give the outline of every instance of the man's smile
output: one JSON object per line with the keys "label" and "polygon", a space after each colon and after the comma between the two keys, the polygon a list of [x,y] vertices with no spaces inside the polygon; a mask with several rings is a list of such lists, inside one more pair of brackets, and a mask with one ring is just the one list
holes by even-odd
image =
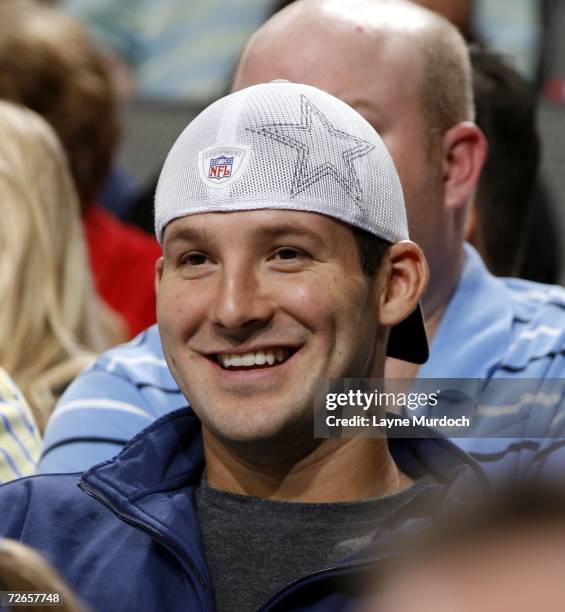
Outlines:
{"label": "man's smile", "polygon": [[223,381],[227,384],[259,384],[255,389],[258,393],[264,384],[282,383],[281,375],[285,380],[290,368],[295,363],[297,355],[302,354],[301,349],[303,345],[294,347],[278,345],[258,349],[250,348],[240,349],[230,348],[229,352],[199,353],[211,367],[211,374],[217,378],[218,382]]}
{"label": "man's smile", "polygon": [[243,369],[259,367],[270,367],[284,362],[293,354],[294,350],[287,347],[273,347],[270,348],[242,353],[231,352],[227,353],[219,353],[216,357],[217,362],[225,369],[232,369],[239,368]]}

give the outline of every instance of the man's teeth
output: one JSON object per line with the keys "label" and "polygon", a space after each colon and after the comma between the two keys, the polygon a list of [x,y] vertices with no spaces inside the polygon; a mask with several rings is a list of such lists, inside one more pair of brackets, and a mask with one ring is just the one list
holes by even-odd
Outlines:
{"label": "man's teeth", "polygon": [[221,366],[225,368],[234,367],[251,367],[257,365],[262,365],[267,364],[271,366],[276,362],[281,363],[290,357],[290,350],[286,348],[278,348],[261,351],[239,354],[226,354],[228,353],[219,354],[219,361]]}

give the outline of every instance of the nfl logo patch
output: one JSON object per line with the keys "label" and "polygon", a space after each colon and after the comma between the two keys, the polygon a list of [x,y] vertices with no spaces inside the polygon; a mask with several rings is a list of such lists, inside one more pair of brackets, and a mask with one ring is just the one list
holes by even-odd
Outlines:
{"label": "nfl logo patch", "polygon": [[220,189],[224,188],[236,181],[247,168],[251,151],[250,147],[239,145],[218,145],[198,152],[198,166],[200,178],[208,187]]}
{"label": "nfl logo patch", "polygon": [[219,157],[211,158],[209,163],[208,178],[212,180],[220,180],[228,178],[231,176],[233,167],[234,157],[227,157],[221,154]]}

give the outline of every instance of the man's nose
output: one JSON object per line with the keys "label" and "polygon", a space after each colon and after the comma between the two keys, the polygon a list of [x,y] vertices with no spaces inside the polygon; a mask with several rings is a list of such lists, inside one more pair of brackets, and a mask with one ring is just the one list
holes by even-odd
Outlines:
{"label": "man's nose", "polygon": [[215,302],[212,307],[211,316],[212,322],[226,332],[232,333],[247,333],[265,325],[271,320],[274,310],[274,302],[266,295],[264,284],[260,282],[257,274],[247,266],[234,266],[222,270]]}

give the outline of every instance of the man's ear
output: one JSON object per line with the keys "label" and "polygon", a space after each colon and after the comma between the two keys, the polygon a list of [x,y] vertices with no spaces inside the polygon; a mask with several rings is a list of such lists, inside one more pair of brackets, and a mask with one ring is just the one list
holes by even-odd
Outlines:
{"label": "man's ear", "polygon": [[443,138],[443,177],[445,206],[450,209],[462,209],[472,196],[477,186],[487,154],[488,146],[486,138],[478,126],[471,122],[460,122],[447,131]]}
{"label": "man's ear", "polygon": [[154,283],[155,287],[155,292],[157,293],[162,276],[163,272],[164,264],[164,260],[163,255],[156,260],[155,269],[155,279]]}
{"label": "man's ear", "polygon": [[424,255],[420,247],[411,241],[405,240],[393,244],[389,250],[385,266],[386,270],[379,301],[379,325],[392,327],[406,318],[413,312],[427,287],[429,275],[428,266]]}

